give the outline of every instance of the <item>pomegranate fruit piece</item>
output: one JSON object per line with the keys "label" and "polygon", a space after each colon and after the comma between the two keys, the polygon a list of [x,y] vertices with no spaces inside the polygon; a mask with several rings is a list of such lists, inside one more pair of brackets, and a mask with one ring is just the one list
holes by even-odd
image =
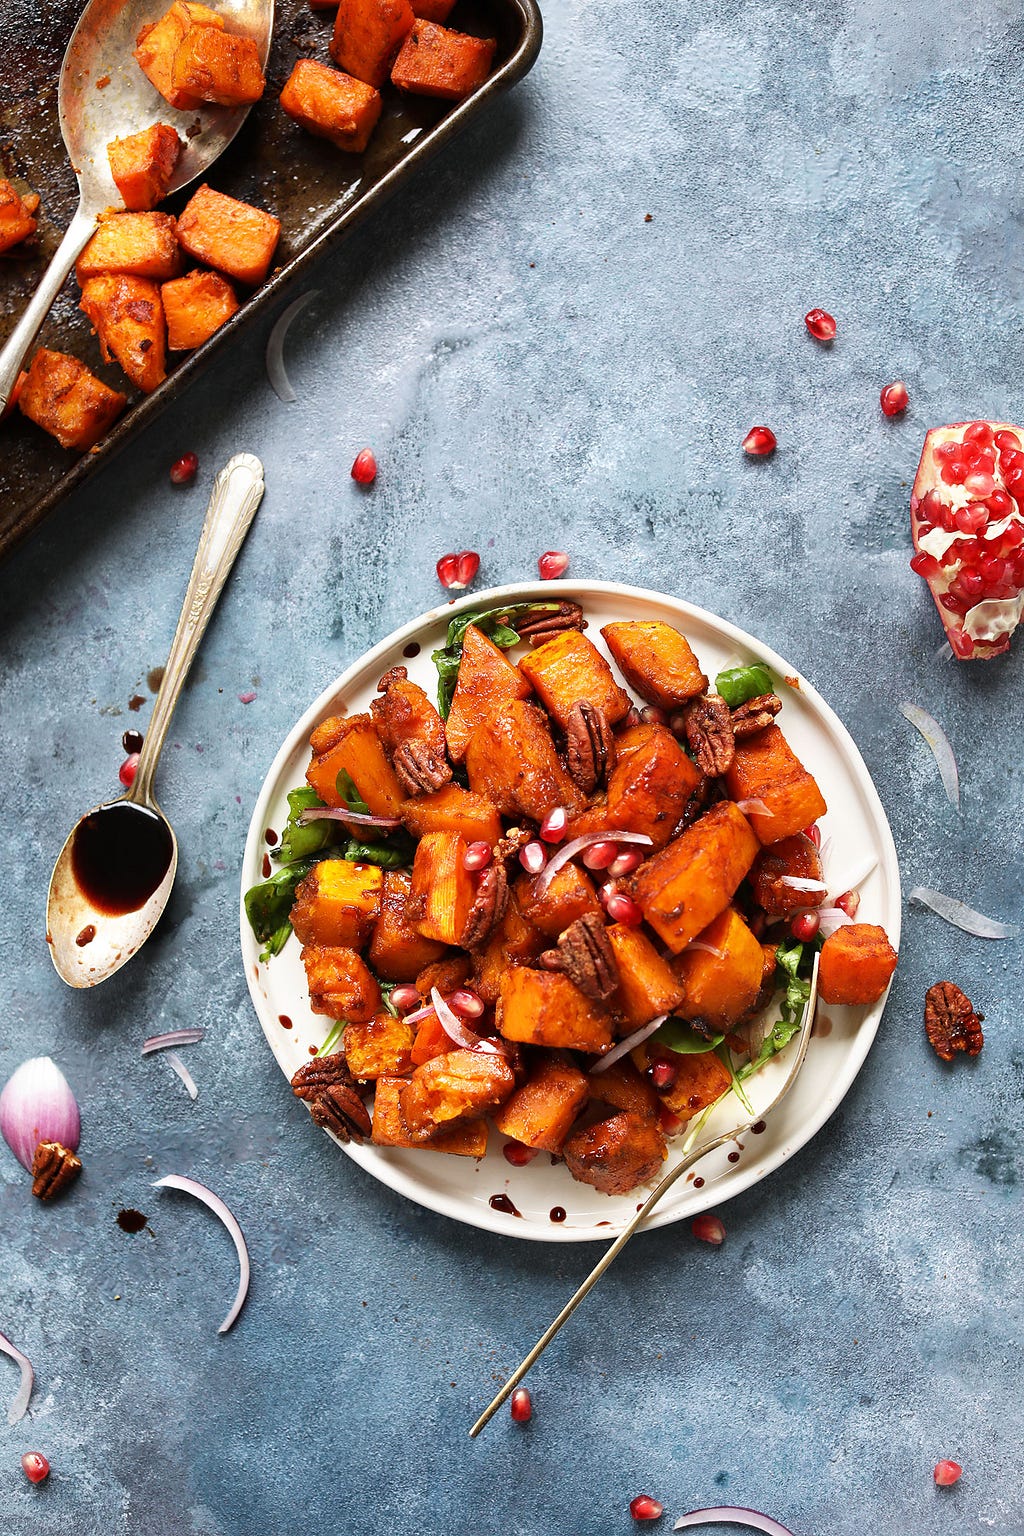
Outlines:
{"label": "pomegranate fruit piece", "polygon": [[691,1227],[693,1235],[700,1240],[715,1245],[721,1245],[725,1238],[725,1228],[720,1218],[712,1213],[705,1213],[695,1218]]}
{"label": "pomegranate fruit piece", "polygon": [[1020,448],[1024,430],[1009,424],[976,421],[934,428],[927,433],[911,496],[911,530],[915,551],[910,566],[928,583],[954,655],[961,659],[987,659],[1005,652],[1024,611],[1024,563],[1017,553],[1024,544],[1024,456]]}
{"label": "pomegranate fruit piece", "polygon": [[883,387],[880,394],[880,403],[883,413],[888,417],[893,417],[902,413],[908,408],[909,398],[905,384],[901,381],[897,381]]}
{"label": "pomegranate fruit piece", "polygon": [[775,452],[777,441],[775,434],[769,427],[761,425],[750,429],[742,444],[743,451],[751,456],[765,456]]}
{"label": "pomegranate fruit piece", "polygon": [[514,1422],[521,1423],[529,1422],[532,1416],[532,1399],[528,1389],[521,1387],[514,1391],[511,1398],[510,1409],[511,1417]]}
{"label": "pomegranate fruit piece", "polygon": [[630,1514],[635,1521],[652,1521],[660,1518],[665,1510],[659,1501],[648,1495],[641,1495],[634,1498],[629,1505]]}
{"label": "pomegranate fruit piece", "polygon": [[373,453],[369,448],[365,448],[357,454],[351,469],[351,477],[358,483],[364,485],[370,484],[375,480],[377,473],[377,463]]}
{"label": "pomegranate fruit piece", "polygon": [[437,576],[443,586],[450,589],[465,589],[474,578],[479,570],[480,556],[472,551],[444,554],[437,562],[436,567]]}
{"label": "pomegranate fruit piece", "polygon": [[563,576],[569,565],[569,555],[563,552],[553,551],[547,551],[538,558],[538,568],[540,577],[545,580],[557,579]]}
{"label": "pomegranate fruit piece", "polygon": [[837,333],[837,325],[834,317],[827,312],[820,308],[814,308],[805,315],[805,324],[808,331],[815,339],[825,342],[833,341]]}
{"label": "pomegranate fruit piece", "polygon": [[948,1487],[954,1485],[962,1475],[962,1467],[953,1460],[941,1460],[935,1466],[933,1475],[935,1484],[940,1487]]}

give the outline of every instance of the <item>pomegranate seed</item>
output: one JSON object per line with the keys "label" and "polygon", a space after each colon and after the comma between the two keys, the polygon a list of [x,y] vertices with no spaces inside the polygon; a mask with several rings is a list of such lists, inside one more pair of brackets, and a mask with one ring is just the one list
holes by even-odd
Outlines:
{"label": "pomegranate seed", "polygon": [[1018,450],[1022,447],[1017,434],[1012,431],[1003,429],[996,433],[994,439],[995,446],[1001,450]]}
{"label": "pomegranate seed", "polygon": [[816,848],[820,849],[822,838],[820,827],[815,823],[804,829],[804,835],[810,839]]}
{"label": "pomegranate seed", "polygon": [[393,1006],[401,1013],[409,1012],[417,1006],[420,1000],[420,996],[416,987],[410,983],[396,986],[391,990],[390,999]]}
{"label": "pomegranate seed", "polygon": [[118,776],[120,781],[125,788],[130,788],[135,780],[140,757],[140,753],[136,752],[128,755],[120,767]]}
{"label": "pomegranate seed", "polygon": [[777,446],[777,440],[773,431],[766,426],[755,426],[749,431],[742,444],[743,451],[750,456],[765,456],[774,452]]}
{"label": "pomegranate seed", "polygon": [[177,486],[189,483],[195,478],[199,466],[198,456],[193,452],[187,452],[172,464],[169,473],[170,481]]}
{"label": "pomegranate seed", "polygon": [[860,905],[860,894],[854,890],[842,894],[836,897],[834,905],[844,912],[851,920],[855,919]]}
{"label": "pomegranate seed", "polygon": [[972,657],[975,649],[975,645],[973,639],[958,628],[947,631],[947,639],[955,655],[962,659],[968,659]]}
{"label": "pomegranate seed", "polygon": [[478,871],[484,869],[491,863],[493,855],[491,846],[486,841],[474,841],[468,845],[463,856],[463,867],[469,871]]}
{"label": "pomegranate seed", "polygon": [[547,551],[538,558],[538,568],[541,579],[547,580],[556,579],[562,577],[569,566],[569,555],[563,552],[553,551]]}
{"label": "pomegranate seed", "polygon": [[31,1451],[23,1454],[21,1458],[22,1467],[28,1480],[34,1484],[42,1483],[50,1474],[50,1465],[46,1457],[39,1452]]}
{"label": "pomegranate seed", "polygon": [[657,1060],[651,1064],[649,1074],[653,1085],[657,1091],[662,1092],[670,1090],[676,1083],[679,1073],[679,1067],[673,1063],[665,1060]]}
{"label": "pomegranate seed", "polygon": [[520,1387],[513,1392],[510,1405],[510,1411],[512,1420],[517,1423],[528,1423],[532,1417],[532,1402],[531,1395],[528,1389]]}
{"label": "pomegranate seed", "polygon": [[357,454],[351,469],[351,476],[358,484],[367,485],[373,483],[377,474],[377,462],[371,449],[365,448]]}
{"label": "pomegranate seed", "polygon": [[566,833],[568,818],[566,809],[559,805],[547,813],[540,826],[540,836],[543,841],[550,843],[558,843],[563,841]]}
{"label": "pomegranate seed", "polygon": [[1000,583],[1005,579],[1006,571],[1006,561],[994,556],[986,555],[979,562],[978,568],[982,576],[987,582]]}
{"label": "pomegranate seed", "polygon": [[529,1164],[535,1157],[539,1155],[539,1151],[516,1141],[508,1141],[503,1146],[502,1151],[505,1158],[512,1166],[520,1167]]}
{"label": "pomegranate seed", "polygon": [[685,734],[686,722],[686,715],[680,711],[671,715],[669,722],[669,727],[674,735],[678,737]]}
{"label": "pomegranate seed", "polygon": [[667,724],[668,718],[666,711],[657,706],[647,705],[640,710],[640,718],[643,723],[663,726]]}
{"label": "pomegranate seed", "polygon": [[881,409],[887,417],[893,417],[902,413],[908,408],[909,398],[905,384],[901,381],[897,381],[883,387],[880,396]]}
{"label": "pomegranate seed", "polygon": [[829,342],[833,340],[837,333],[837,324],[832,315],[820,308],[814,308],[805,315],[805,324],[810,334],[819,341]]}
{"label": "pomegranate seed", "polygon": [[817,911],[808,911],[800,914],[793,919],[790,925],[790,931],[794,938],[801,942],[808,942],[814,938],[820,928],[820,918]]}
{"label": "pomegranate seed", "polygon": [[986,497],[989,510],[998,518],[1002,518],[1013,512],[1014,506],[1012,499],[1004,490],[996,488]]}
{"label": "pomegranate seed", "polygon": [[992,445],[993,441],[992,429],[987,422],[975,421],[964,431],[964,441],[978,444],[985,447]]}
{"label": "pomegranate seed", "polygon": [[479,570],[480,556],[471,550],[443,555],[437,562],[436,569],[438,578],[442,585],[449,589],[463,589],[469,585]]}
{"label": "pomegranate seed", "polygon": [[977,598],[981,596],[985,583],[982,577],[975,572],[962,571],[957,579],[964,595],[973,598]]}
{"label": "pomegranate seed", "polygon": [[965,441],[961,446],[960,456],[963,462],[970,470],[979,466],[983,457],[981,448],[975,443]]}
{"label": "pomegranate seed", "polygon": [[606,910],[613,922],[632,927],[639,926],[643,919],[642,912],[635,902],[627,895],[620,893],[611,894],[605,904]]}
{"label": "pomegranate seed", "polygon": [[641,723],[641,716],[640,711],[635,705],[631,705],[622,723],[624,729],[631,729]]}
{"label": "pomegranate seed", "polygon": [[530,842],[520,851],[519,858],[522,867],[531,875],[539,874],[547,862],[546,852],[542,843],[535,840]]}
{"label": "pomegranate seed", "polygon": [[644,860],[644,853],[638,849],[630,849],[619,854],[608,868],[608,874],[613,880],[621,878],[635,871]]}
{"label": "pomegranate seed", "polygon": [[652,1521],[660,1518],[664,1511],[663,1505],[651,1496],[643,1495],[634,1498],[630,1503],[629,1508],[632,1518],[637,1521]]}
{"label": "pomegranate seed", "polygon": [[683,1127],[685,1122],[668,1108],[666,1104],[662,1103],[658,1106],[658,1124],[664,1134],[675,1136]]}
{"label": "pomegranate seed", "polygon": [[720,1218],[712,1213],[706,1213],[695,1218],[691,1226],[691,1230],[694,1236],[700,1240],[715,1245],[721,1245],[725,1238],[725,1228]]}
{"label": "pomegranate seed", "polygon": [[954,522],[957,529],[965,534],[976,534],[986,527],[988,522],[988,510],[984,505],[977,502],[973,502],[967,506],[956,510],[954,514]]}
{"label": "pomegranate seed", "polygon": [[965,488],[978,497],[987,497],[996,489],[993,475],[980,468],[972,470],[965,480]]}
{"label": "pomegranate seed", "polygon": [[934,451],[936,458],[944,462],[959,459],[961,455],[961,444],[955,441],[948,441],[939,445]]}
{"label": "pomegranate seed", "polygon": [[963,1468],[955,1461],[943,1459],[936,1464],[933,1474],[935,1484],[940,1487],[948,1487],[953,1485],[962,1477]]}
{"label": "pomegranate seed", "polygon": [[591,845],[582,852],[582,861],[587,868],[596,871],[607,869],[618,856],[619,850],[616,844],[611,841],[600,841]]}
{"label": "pomegranate seed", "polygon": [[485,1004],[477,993],[467,988],[460,988],[451,993],[447,999],[449,1007],[461,1017],[473,1019],[481,1017],[485,1010]]}

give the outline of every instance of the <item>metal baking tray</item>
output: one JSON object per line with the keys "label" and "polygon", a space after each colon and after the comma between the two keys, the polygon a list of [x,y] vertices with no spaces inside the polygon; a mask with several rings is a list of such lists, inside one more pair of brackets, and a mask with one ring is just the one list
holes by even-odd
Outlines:
{"label": "metal baking tray", "polygon": [[[147,398],[134,391],[115,364],[103,365],[87,319],[78,310],[79,291],[73,277],[67,282],[38,338],[38,344],[75,354],[109,384],[130,394],[127,411],[90,454],[72,455],[16,411],[0,428],[0,560],[73,489],[81,485],[183,391],[237,332],[279,301],[289,285],[482,112],[495,97],[526,75],[541,48],[542,24],[536,0],[458,0],[448,23],[457,30],[498,38],[494,69],[482,87],[458,105],[402,95],[386,85],[382,117],[364,156],[350,156],[300,130],[280,109],[277,99],[297,56],[327,61],[334,11],[311,10],[305,0],[277,0],[274,38],[267,69],[267,90],[236,138],[205,179],[220,191],[270,210],[282,220],[282,236],[271,276],[202,347],[174,362],[166,382]],[[0,258],[0,338],[7,337],[74,212],[78,193],[57,123],[57,82],[64,50],[78,17],[82,0],[53,0],[42,17],[36,0],[8,0],[0,9],[0,55],[4,60],[5,87],[0,102],[0,174],[41,194],[39,249],[33,256]],[[190,195],[187,190],[160,206],[177,214]]]}

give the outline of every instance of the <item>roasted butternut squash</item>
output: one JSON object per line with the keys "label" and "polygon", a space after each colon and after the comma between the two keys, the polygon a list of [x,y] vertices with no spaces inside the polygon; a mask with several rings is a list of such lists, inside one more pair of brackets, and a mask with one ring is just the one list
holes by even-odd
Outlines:
{"label": "roasted butternut squash", "polygon": [[[769,916],[785,915],[799,909],[818,905],[827,893],[822,878],[822,868],[818,850],[810,838],[802,833],[797,833],[762,848],[749,874],[752,892],[756,901]],[[808,890],[803,882],[818,882],[818,889]]]}
{"label": "roasted butternut squash", "polygon": [[533,963],[547,946],[547,938],[523,916],[514,900],[509,902],[501,919],[483,948],[475,953],[473,960],[474,982],[475,989],[488,1006],[497,1003],[503,975],[510,967]]}
{"label": "roasted butternut squash", "polygon": [[410,1079],[398,1077],[382,1077],[377,1080],[374,1098],[371,1139],[375,1145],[407,1148],[411,1147],[462,1156],[481,1158],[486,1152],[488,1129],[484,1120],[459,1123],[439,1132],[427,1140],[414,1139],[405,1123],[401,1110],[400,1095]]}
{"label": "roasted butternut squash", "polygon": [[442,1056],[434,1057],[415,1069],[409,1081],[399,1093],[403,1119],[412,1136],[417,1139],[430,1137],[454,1124],[481,1119],[510,1096],[515,1086],[512,1069],[501,1055],[461,1049],[455,1049]]}
{"label": "roasted butternut squash", "polygon": [[0,253],[6,252],[24,241],[36,231],[37,221],[29,209],[26,202],[9,181],[0,178]]}
{"label": "roasted butternut squash", "polygon": [[559,1154],[572,1127],[588,1100],[588,1079],[565,1055],[553,1054],[541,1058],[532,1069],[526,1082],[515,1090],[493,1116],[494,1124],[501,1134],[536,1150]]}
{"label": "roasted butternut squash", "polygon": [[447,947],[438,941],[423,937],[411,924],[408,914],[408,904],[411,891],[411,875],[403,870],[384,872],[380,909],[373,931],[367,958],[376,975],[385,980],[397,982],[414,982],[427,965],[442,958]]}
{"label": "roasted butternut squash", "polygon": [[304,945],[300,956],[305,967],[312,1011],[351,1022],[366,1022],[381,1010],[381,996],[378,982],[359,955],[351,948],[315,945]]}
{"label": "roasted butternut squash", "polygon": [[482,841],[493,847],[502,835],[501,819],[493,804],[482,796],[450,783],[436,792],[407,799],[401,807],[402,821],[413,836],[421,837],[432,831],[456,832],[467,842]]}
{"label": "roasted butternut squash", "polygon": [[181,269],[181,255],[176,234],[176,220],[169,215],[156,212],[114,212],[100,216],[96,231],[76,262],[76,276],[81,287],[87,279],[111,272],[146,278],[162,282],[177,276]]}
{"label": "roasted butternut squash", "polygon": [[340,859],[331,859],[318,862],[296,889],[296,899],[291,916],[295,934],[303,944],[343,947],[360,950],[367,944],[381,911],[384,888],[384,873],[377,866]]}
{"label": "roasted butternut squash", "polygon": [[436,709],[419,686],[409,680],[405,667],[393,667],[386,672],[378,684],[378,692],[383,695],[371,702],[371,714],[377,733],[403,787],[408,794],[428,793],[451,782],[452,772],[447,759],[444,726]]}
{"label": "roasted butternut squash", "polygon": [[532,690],[529,683],[520,671],[496,645],[474,625],[468,625],[465,631],[455,691],[445,727],[449,755],[454,763],[464,759],[470,738],[474,730],[497,714],[506,702],[528,698]]}
{"label": "roasted butternut squash", "polygon": [[606,814],[609,827],[641,833],[650,837],[655,848],[662,847],[669,842],[692,794],[701,783],[703,776],[666,727],[649,726],[646,740],[630,747],[625,755],[619,757],[608,784]]}
{"label": "roasted butternut squash", "polygon": [[151,211],[167,192],[182,149],[182,142],[174,128],[167,124],[159,123],[137,133],[113,140],[106,148],[112,176],[127,210],[134,211]]}
{"label": "roasted butternut squash", "polygon": [[134,56],[140,67],[160,94],[176,109],[186,111],[199,108],[201,99],[185,91],[174,89],[173,68],[176,55],[187,34],[194,28],[224,29],[224,21],[216,11],[193,0],[174,0],[168,11],[154,23],[144,26],[137,36]]}
{"label": "roasted butternut squash", "polygon": [[698,936],[699,943],[708,947],[688,949],[675,958],[672,967],[684,987],[685,995],[674,1009],[682,1018],[703,1020],[717,1032],[723,1032],[742,1018],[755,1003],[761,988],[763,969],[762,947],[736,910],[729,907],[711,922]]}
{"label": "roasted butternut squash", "polygon": [[267,276],[280,237],[281,223],[274,215],[215,191],[204,183],[195,193],[180,216],[177,227],[178,242],[189,255],[242,283],[255,287]]}
{"label": "roasted butternut squash", "polygon": [[647,702],[669,711],[678,709],[689,700],[704,692],[708,682],[686,638],[675,628],[661,621],[625,621],[604,626],[601,632],[618,667],[629,686]]}
{"label": "roasted butternut squash", "polygon": [[202,26],[189,28],[174,55],[171,72],[171,90],[176,97],[194,97],[202,102],[228,107],[246,106],[262,98],[266,84],[256,43],[252,38],[211,27]]}
{"label": "roasted butternut squash", "polygon": [[413,1071],[412,1051],[415,1033],[414,1027],[386,1012],[377,1014],[365,1023],[348,1023],[344,1032],[344,1051],[348,1067],[354,1078],[362,1080],[375,1080],[384,1076],[404,1077]]}
{"label": "roasted butternut squash", "polygon": [[55,437],[62,447],[84,452],[93,447],[121,413],[127,402],[126,395],[111,389],[93,374],[77,358],[41,347],[35,354],[18,396],[18,407],[24,416]]}
{"label": "roasted butternut squash", "polygon": [[791,750],[781,730],[774,724],[751,736],[737,741],[735,757],[725,776],[730,795],[738,801],[757,799],[764,803],[765,810],[751,809],[749,819],[760,842],[765,845],[787,838],[818,821],[826,812],[827,806],[814,779]]}
{"label": "roasted butternut squash", "polygon": [[[691,1120],[713,1104],[731,1088],[730,1073],[713,1050],[702,1053],[687,1054],[667,1053],[678,1074],[672,1087],[661,1093],[660,1097],[667,1108],[684,1122]],[[653,1058],[658,1054],[656,1050],[650,1053]]]}
{"label": "roasted butternut squash", "polygon": [[525,873],[517,877],[513,889],[514,898],[524,919],[547,938],[556,939],[572,923],[588,913],[603,914],[593,883],[584,871],[571,862],[562,866],[550,881],[543,895],[536,896],[536,878]]}
{"label": "roasted butternut squash", "polygon": [[452,945],[459,945],[466,933],[469,916],[476,895],[476,883],[473,875],[465,867],[464,860],[467,844],[457,833],[437,832],[425,835],[417,845],[412,872],[411,890],[407,910],[412,925],[423,937]]}
{"label": "roasted butternut squash", "polygon": [[659,1016],[673,1013],[685,995],[685,987],[640,928],[614,924],[607,929],[618,969],[618,986],[607,1003],[613,1013],[622,1018],[628,1027],[624,1034],[637,1029]]}
{"label": "roasted butternut squash", "polygon": [[563,805],[572,816],[584,809],[584,796],[559,760],[543,712],[520,700],[511,700],[475,729],[468,744],[465,761],[471,789],[491,801],[502,814],[513,818],[523,816],[539,823],[550,810]]}
{"label": "roasted butternut squash", "polygon": [[338,807],[345,803],[338,787],[338,774],[346,773],[373,814],[380,816],[398,816],[406,796],[385,753],[371,718],[367,715],[329,717],[311,735],[312,759],[306,774],[307,781],[327,806]]}
{"label": "roasted butternut squash", "polygon": [[627,1112],[621,1112],[574,1133],[564,1144],[563,1154],[567,1167],[574,1178],[609,1194],[624,1194],[641,1185],[653,1182],[661,1172],[666,1152],[665,1140],[655,1122]]}
{"label": "roasted butternut squash", "polygon": [[483,84],[490,72],[497,44],[495,39],[484,39],[456,32],[430,21],[417,19],[399,52],[391,72],[391,80],[396,87],[409,93],[454,101],[462,99]]}
{"label": "roasted butternut squash", "polygon": [[186,351],[199,347],[239,309],[239,301],[230,283],[217,273],[195,269],[183,277],[164,283],[160,289],[167,327],[167,344],[170,351]]}
{"label": "roasted butternut squash", "polygon": [[130,381],[145,393],[154,391],[166,378],[166,329],[159,287],[153,280],[108,272],[87,280],[83,285],[80,308],[88,317],[98,335],[101,354],[105,363],[115,358]]}
{"label": "roasted butternut squash", "polygon": [[508,1039],[530,1044],[599,1053],[611,1046],[613,1037],[610,1015],[598,1004],[590,1000],[565,976],[557,972],[536,970],[524,966],[507,970],[501,979],[496,1018],[498,1031]]}
{"label": "roasted butternut squash", "polygon": [[819,960],[818,989],[820,1000],[835,1005],[873,1004],[884,994],[897,965],[897,955],[882,928],[871,924],[856,923],[839,928],[824,941]]}
{"label": "roasted butternut squash", "polygon": [[679,952],[727,907],[760,848],[749,823],[732,802],[718,802],[705,815],[640,867],[635,880],[636,898],[648,923],[675,954]]}
{"label": "roasted butternut squash", "polygon": [[347,153],[363,153],[381,114],[382,104],[380,93],[373,86],[310,58],[297,61],[280,97],[281,106],[285,113],[311,134],[325,139]]}
{"label": "roasted butternut squash", "polygon": [[630,697],[615,681],[608,663],[587,636],[577,630],[569,629],[557,634],[520,660],[519,669],[538,695],[551,716],[564,731],[573,706],[580,702],[587,702],[601,709],[610,725],[614,725],[626,715],[630,707]]}
{"label": "roasted butternut squash", "polygon": [[340,0],[330,50],[335,63],[348,74],[378,89],[384,84],[399,48],[412,28],[415,20],[409,0]]}

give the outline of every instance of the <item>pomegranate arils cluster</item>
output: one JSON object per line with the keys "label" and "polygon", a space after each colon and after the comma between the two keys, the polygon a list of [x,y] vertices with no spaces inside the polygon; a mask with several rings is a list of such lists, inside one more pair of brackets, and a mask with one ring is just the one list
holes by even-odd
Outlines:
{"label": "pomegranate arils cluster", "polygon": [[480,567],[480,555],[472,551],[445,554],[437,561],[436,572],[439,580],[443,586],[449,589],[465,589],[475,577]]}

